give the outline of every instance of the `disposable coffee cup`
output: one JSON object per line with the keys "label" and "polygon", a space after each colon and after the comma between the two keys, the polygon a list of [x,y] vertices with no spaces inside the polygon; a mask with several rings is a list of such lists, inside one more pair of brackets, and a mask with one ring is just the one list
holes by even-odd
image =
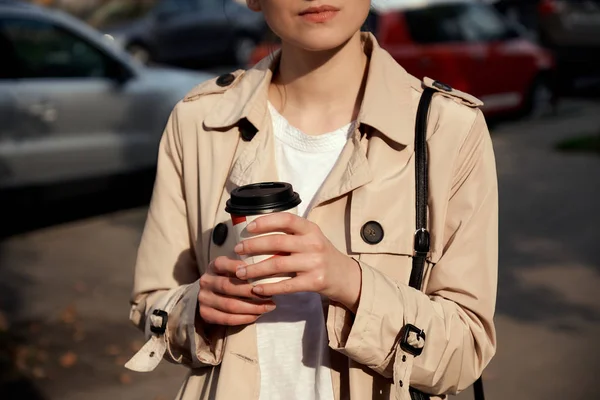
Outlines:
{"label": "disposable coffee cup", "polygon": [[[259,217],[270,213],[285,212],[297,214],[297,207],[301,202],[299,195],[293,189],[291,184],[283,182],[265,182],[251,184],[239,187],[233,190],[230,198],[226,204],[226,210],[231,216],[233,226],[236,237],[236,243],[255,237],[277,234],[286,234],[282,232],[276,232],[264,234],[252,234],[247,231],[247,225]],[[258,279],[249,279],[250,283],[254,285],[280,282],[286,279],[290,279],[293,275],[282,274]],[[270,258],[280,256],[284,254],[263,254],[259,255],[241,255],[240,258],[248,264],[255,264]]]}

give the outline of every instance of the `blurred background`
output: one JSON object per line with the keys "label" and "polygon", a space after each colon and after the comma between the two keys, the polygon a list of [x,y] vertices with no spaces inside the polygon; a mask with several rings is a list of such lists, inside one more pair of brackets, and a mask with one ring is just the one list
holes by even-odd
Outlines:
{"label": "blurred background", "polygon": [[[173,398],[186,370],[164,362],[154,373],[138,374],[125,370],[122,365],[142,344],[142,336],[128,323],[128,303],[135,257],[153,183],[158,141],[172,107],[196,84],[225,72],[249,67],[278,47],[277,39],[259,16],[236,0],[0,0],[0,399],[65,400],[125,399],[154,400]],[[600,364],[600,254],[598,250],[600,191],[600,0],[376,0],[365,27],[411,73],[420,78],[428,76],[483,99],[497,157],[500,191],[500,264],[497,314],[498,354],[484,374],[487,399],[596,399]],[[473,398],[470,389],[458,398]]]}

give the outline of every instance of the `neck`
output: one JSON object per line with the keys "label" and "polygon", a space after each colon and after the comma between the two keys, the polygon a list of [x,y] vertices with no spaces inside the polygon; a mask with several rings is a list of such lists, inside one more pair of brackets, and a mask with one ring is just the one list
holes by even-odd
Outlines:
{"label": "neck", "polygon": [[273,81],[270,99],[277,108],[284,111],[302,110],[309,113],[321,111],[321,113],[342,112],[347,109],[351,117],[355,117],[359,105],[367,62],[367,57],[363,49],[360,32],[356,33],[352,38],[336,49],[321,52],[309,51],[284,43],[282,47],[280,64]]}

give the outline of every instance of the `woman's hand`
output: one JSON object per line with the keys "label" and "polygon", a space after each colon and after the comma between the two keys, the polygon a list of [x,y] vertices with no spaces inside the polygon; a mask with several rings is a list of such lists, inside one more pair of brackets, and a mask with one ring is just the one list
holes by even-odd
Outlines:
{"label": "woman's hand", "polygon": [[235,277],[236,270],[240,265],[245,265],[243,261],[230,259],[226,257],[219,257],[209,264],[208,271],[199,279],[200,289],[198,299],[200,316],[206,323],[217,325],[228,325],[232,326],[249,324],[255,322],[259,316],[274,309],[276,304],[269,300],[252,292],[252,285]]}
{"label": "woman's hand", "polygon": [[305,291],[316,292],[342,304],[352,311],[356,312],[360,295],[361,281],[361,272],[358,263],[346,255],[337,250],[325,236],[317,225],[305,219],[290,213],[277,213],[258,218],[247,226],[247,230],[255,235],[273,232],[284,232],[288,235],[266,235],[245,240],[236,246],[235,251],[241,255],[289,253],[289,255],[273,257],[253,265],[240,265],[237,269],[237,277],[244,280],[260,278],[286,273],[296,273],[295,277],[281,282],[269,284],[260,284],[254,287],[253,292],[259,295],[268,296]]}

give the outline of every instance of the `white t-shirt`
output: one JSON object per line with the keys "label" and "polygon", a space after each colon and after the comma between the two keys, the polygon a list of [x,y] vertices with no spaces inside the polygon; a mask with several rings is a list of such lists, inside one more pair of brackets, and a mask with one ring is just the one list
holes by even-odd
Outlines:
{"label": "white t-shirt", "polygon": [[[277,306],[276,310],[261,316],[257,322],[257,345],[261,379],[260,400],[334,400],[328,354],[327,335],[321,299],[318,293],[306,292],[273,297]],[[315,136],[308,135],[294,127],[269,104],[269,108],[273,122],[275,141],[275,152],[280,181],[290,182],[303,201],[298,208],[298,214],[305,217],[309,212],[315,195],[332,169],[355,126],[351,123],[333,132]]]}

